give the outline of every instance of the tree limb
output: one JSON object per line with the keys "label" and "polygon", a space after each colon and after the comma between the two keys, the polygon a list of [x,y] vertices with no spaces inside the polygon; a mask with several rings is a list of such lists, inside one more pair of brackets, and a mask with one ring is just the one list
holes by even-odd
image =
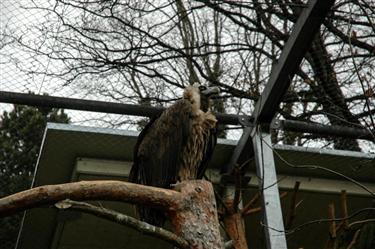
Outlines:
{"label": "tree limb", "polygon": [[102,207],[98,207],[84,202],[80,202],[69,200],[63,200],[63,201],[56,203],[55,206],[60,209],[71,209],[76,210],[94,215],[98,217],[106,219],[134,229],[144,234],[149,235],[153,237],[159,238],[170,243],[179,248],[184,249],[189,249],[189,243],[184,239],[169,231],[162,228],[158,227],[152,225],[121,213],[108,209]]}
{"label": "tree limb", "polygon": [[176,191],[135,184],[121,181],[81,181],[77,182],[54,185],[49,185],[38,187],[14,194],[0,199],[0,217],[8,216],[17,212],[32,208],[39,206],[53,204],[59,201],[67,199],[78,200],[103,200],[120,201],[135,204],[150,205],[156,208],[167,210],[175,210],[180,209],[183,205],[183,197],[180,193]]}
{"label": "tree limb", "polygon": [[375,221],[375,219],[364,219],[366,220],[361,220],[350,223],[348,226],[350,228],[353,226],[366,223],[370,223],[370,222],[374,223]]}

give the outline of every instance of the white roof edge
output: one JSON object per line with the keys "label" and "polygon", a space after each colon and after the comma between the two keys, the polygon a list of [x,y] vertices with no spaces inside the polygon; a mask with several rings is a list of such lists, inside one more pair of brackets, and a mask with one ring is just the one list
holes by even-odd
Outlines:
{"label": "white roof edge", "polygon": [[342,150],[326,149],[317,148],[309,147],[294,146],[290,145],[285,145],[277,144],[272,146],[275,147],[273,148],[280,150],[297,151],[304,152],[321,154],[325,155],[342,156],[354,157],[368,159],[375,159],[375,154],[366,153],[355,151]]}
{"label": "white roof edge", "polygon": [[[81,132],[96,133],[105,134],[116,135],[127,136],[136,137],[138,136],[140,132],[131,130],[127,130],[108,128],[95,127],[87,126],[76,125],[60,123],[55,123],[49,122],[48,124],[47,122],[46,130],[55,130],[72,131]],[[224,139],[218,138],[218,143],[223,144],[229,145],[233,145],[233,146],[237,145],[237,140]]]}
{"label": "white roof edge", "polygon": [[47,130],[55,130],[72,131],[81,132],[96,133],[112,135],[116,135],[127,136],[136,137],[140,134],[139,133],[138,131],[127,130],[108,128],[95,127],[76,125],[69,124],[55,123],[47,123],[46,131]]}
{"label": "white roof edge", "polygon": [[[69,131],[84,132],[104,134],[125,136],[136,137],[140,134],[138,131],[127,130],[108,128],[94,127],[77,125],[56,123],[47,123],[46,131],[51,130],[60,130]],[[276,149],[288,151],[296,151],[321,154],[339,156],[344,156],[361,158],[368,159],[375,159],[375,154],[366,153],[354,151],[340,150],[327,149],[323,149],[308,147],[304,147],[288,145],[283,145],[277,144],[272,146]],[[237,140],[224,139],[218,138],[218,144],[220,144],[236,146],[238,142]]]}

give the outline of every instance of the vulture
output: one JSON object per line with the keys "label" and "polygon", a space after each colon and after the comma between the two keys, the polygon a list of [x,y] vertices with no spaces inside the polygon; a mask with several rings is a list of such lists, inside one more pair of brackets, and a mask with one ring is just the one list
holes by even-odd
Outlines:
{"label": "vulture", "polygon": [[[185,88],[183,93],[183,97],[161,113],[158,117],[152,119],[145,127],[138,136],[138,140],[134,148],[133,163],[129,176],[129,181],[134,183],[164,188],[170,188],[179,181],[198,179],[202,178],[216,143],[216,125],[217,121],[214,115],[209,111],[210,99],[211,96],[219,93],[219,87],[206,87],[196,83]],[[143,206],[137,206],[137,212],[141,220],[156,226],[162,226],[166,219],[164,212]]]}

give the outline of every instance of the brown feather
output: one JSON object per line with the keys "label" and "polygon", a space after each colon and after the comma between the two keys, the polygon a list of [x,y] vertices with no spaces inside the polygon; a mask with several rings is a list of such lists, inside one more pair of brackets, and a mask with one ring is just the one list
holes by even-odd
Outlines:
{"label": "brown feather", "polygon": [[[212,153],[213,147],[217,142],[212,142],[217,120],[213,114],[209,112],[203,112],[200,108],[200,95],[198,87],[192,86],[188,86],[184,92],[183,99],[178,101],[168,108],[157,118],[152,121],[141,133],[134,152],[134,163],[129,177],[129,181],[136,183],[158,187],[169,188],[178,181],[196,179],[202,176],[207,165],[208,160]],[[164,214],[160,211],[147,207],[138,207],[138,209],[141,219],[154,225],[162,225],[165,219]]]}

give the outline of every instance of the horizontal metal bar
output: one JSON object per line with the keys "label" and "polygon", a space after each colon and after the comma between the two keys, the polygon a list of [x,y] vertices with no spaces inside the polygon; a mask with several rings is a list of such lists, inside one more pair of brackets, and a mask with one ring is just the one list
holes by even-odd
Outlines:
{"label": "horizontal metal bar", "polygon": [[59,108],[75,110],[89,111],[94,112],[100,112],[118,114],[122,114],[140,116],[153,116],[158,114],[162,112],[163,108],[158,107],[154,107],[150,108],[145,106],[139,105],[135,105],[118,103],[101,101],[87,100],[71,98],[59,97],[42,95],[19,93],[1,91],[0,94],[0,102],[24,105],[36,106],[40,107]]}
{"label": "horizontal metal bar", "polygon": [[[277,173],[277,177],[278,181],[278,186],[280,190],[293,190],[295,182],[298,181],[301,183],[299,190],[309,192],[315,193],[336,194],[340,194],[343,189],[345,189],[349,195],[356,196],[371,197],[371,195],[366,191],[349,181],[333,179],[321,177],[310,177],[295,175],[290,175]],[[216,184],[220,184],[222,179],[221,175],[220,170],[211,168],[207,169],[205,174],[212,183]],[[250,180],[247,184],[242,187],[246,188],[253,188],[255,189],[259,187],[258,180],[256,174],[248,169],[245,175]],[[370,191],[375,192],[375,183],[371,182],[365,182],[361,181],[361,183],[367,187]]]}
{"label": "horizontal metal bar", "polygon": [[[125,115],[144,116],[151,117],[160,114],[165,108],[146,106],[125,104],[119,103],[78,99],[31,94],[0,91],[0,102],[5,103],[25,105],[44,107],[57,108],[86,111],[119,114]],[[352,138],[364,139],[374,141],[374,136],[375,132],[365,129],[353,128],[341,126],[334,126],[290,120],[276,120],[271,126],[271,128],[297,132],[310,133],[318,134],[322,136],[340,136]],[[230,114],[214,113],[221,124],[234,125],[242,125],[244,120],[252,121],[254,117],[248,116]]]}
{"label": "horizontal metal bar", "polygon": [[323,137],[328,136],[336,136],[349,138],[356,139],[363,139],[373,141],[375,142],[375,131],[367,129],[360,128],[356,128],[344,126],[332,125],[326,125],[315,123],[310,123],[301,121],[293,120],[275,120],[271,125],[271,129],[278,129],[297,132],[302,132],[307,133],[318,134]]}
{"label": "horizontal metal bar", "polygon": [[[165,108],[137,105],[101,101],[77,99],[73,98],[58,97],[42,95],[19,93],[0,91],[0,102],[24,105],[55,108],[61,108],[66,109],[87,111],[117,114],[137,116],[141,116],[152,117],[160,114]],[[237,125],[239,124],[238,120],[239,116],[229,114],[215,113],[216,116],[220,123],[227,124]]]}
{"label": "horizontal metal bar", "polygon": [[[340,194],[342,190],[346,190],[347,194],[355,196],[372,197],[369,193],[358,186],[349,181],[345,180],[340,180],[318,177],[310,177],[289,175],[277,174],[278,182],[279,189],[286,190],[292,190],[296,181],[301,183],[299,190],[302,191],[318,193],[335,194]],[[256,182],[256,178],[254,174],[247,174],[251,180],[247,186],[256,188],[259,184]],[[360,182],[367,187],[370,191],[375,192],[375,184],[371,182]]]}

